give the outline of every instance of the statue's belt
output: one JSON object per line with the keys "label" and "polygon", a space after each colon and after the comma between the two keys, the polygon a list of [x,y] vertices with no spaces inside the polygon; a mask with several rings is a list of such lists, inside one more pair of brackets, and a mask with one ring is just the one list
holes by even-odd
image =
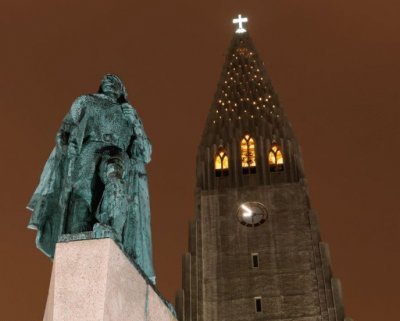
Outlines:
{"label": "statue's belt", "polygon": [[129,142],[125,139],[119,139],[112,134],[104,134],[100,137],[95,137],[90,138],[87,142],[102,143],[108,143],[108,144],[116,146],[125,151],[128,146]]}

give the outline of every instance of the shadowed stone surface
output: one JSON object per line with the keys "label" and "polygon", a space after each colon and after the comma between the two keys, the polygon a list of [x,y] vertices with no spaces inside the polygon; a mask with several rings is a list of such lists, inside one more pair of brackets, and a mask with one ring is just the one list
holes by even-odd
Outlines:
{"label": "shadowed stone surface", "polygon": [[92,321],[170,321],[176,320],[164,300],[156,291],[150,281],[143,277],[143,273],[138,270],[111,239],[99,239],[97,240],[86,240],[61,243],[57,244],[44,321],[75,321],[79,320]]}

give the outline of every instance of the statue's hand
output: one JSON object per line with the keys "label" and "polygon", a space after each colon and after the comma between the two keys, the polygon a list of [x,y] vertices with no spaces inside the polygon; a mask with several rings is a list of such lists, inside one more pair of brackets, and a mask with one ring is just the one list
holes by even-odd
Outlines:
{"label": "statue's hand", "polygon": [[125,103],[121,105],[122,111],[126,119],[127,118],[130,122],[130,123],[134,123],[135,119],[135,113],[131,105],[127,103]]}

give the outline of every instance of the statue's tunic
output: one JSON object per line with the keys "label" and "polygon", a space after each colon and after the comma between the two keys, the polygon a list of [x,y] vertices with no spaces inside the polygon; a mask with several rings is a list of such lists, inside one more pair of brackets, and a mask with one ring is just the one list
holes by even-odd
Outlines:
{"label": "statue's tunic", "polygon": [[117,104],[106,96],[98,95],[84,96],[78,99],[73,105],[71,110],[71,114],[76,125],[75,130],[71,134],[70,143],[73,147],[72,148],[77,155],[75,159],[71,159],[73,171],[71,175],[73,178],[72,188],[69,205],[73,207],[67,219],[66,230],[67,233],[77,233],[90,230],[95,222],[95,212],[97,211],[102,191],[101,181],[96,170],[99,166],[102,158],[105,154],[114,153],[118,153],[120,157],[128,159],[131,152],[128,148],[134,137],[134,125],[128,118],[124,117],[120,104]]}
{"label": "statue's tunic", "polygon": [[33,211],[29,227],[38,230],[37,245],[46,255],[53,258],[56,241],[61,234],[67,234],[92,231],[93,227],[102,223],[115,222],[116,230],[120,229],[117,236],[126,254],[139,265],[150,279],[154,279],[152,255],[149,200],[145,164],[151,160],[151,146],[144,131],[143,126],[134,109],[127,102],[119,103],[109,96],[102,94],[80,96],[73,104],[70,111],[66,116],[57,135],[57,144],[46,163],[39,185],[27,207]]}

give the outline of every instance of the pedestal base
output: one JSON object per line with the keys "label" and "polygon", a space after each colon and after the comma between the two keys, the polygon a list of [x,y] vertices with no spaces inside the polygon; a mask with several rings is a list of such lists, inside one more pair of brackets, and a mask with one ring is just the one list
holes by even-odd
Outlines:
{"label": "pedestal base", "polygon": [[44,321],[158,321],[177,321],[164,301],[157,293],[149,281],[144,278],[138,270],[126,257],[112,239],[94,239],[57,244],[45,313]]}

